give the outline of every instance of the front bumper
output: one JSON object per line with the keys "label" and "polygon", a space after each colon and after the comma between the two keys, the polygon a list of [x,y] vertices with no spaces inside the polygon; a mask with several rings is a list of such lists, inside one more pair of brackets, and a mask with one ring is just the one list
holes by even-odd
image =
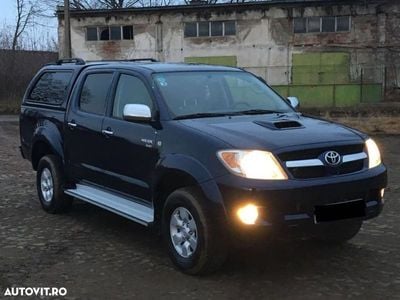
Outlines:
{"label": "front bumper", "polygon": [[[317,207],[359,199],[365,203],[365,214],[356,218],[364,220],[375,217],[381,212],[383,205],[383,200],[380,193],[381,189],[387,186],[387,171],[383,164],[375,168],[357,173],[345,175],[303,180],[267,181],[246,179],[230,174],[217,179],[217,183],[221,192],[229,222],[235,230],[244,231],[253,230],[259,228],[268,228],[307,227],[312,228],[317,222],[315,216]],[[239,207],[250,202],[258,206],[260,215],[255,225],[244,225],[238,219],[236,212]],[[342,216],[338,216],[339,221]]]}

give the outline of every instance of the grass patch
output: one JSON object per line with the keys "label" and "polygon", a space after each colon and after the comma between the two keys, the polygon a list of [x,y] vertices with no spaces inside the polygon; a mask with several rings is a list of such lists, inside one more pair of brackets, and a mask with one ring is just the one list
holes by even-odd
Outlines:
{"label": "grass patch", "polygon": [[360,116],[332,116],[328,113],[323,117],[329,120],[340,123],[345,125],[359,130],[371,135],[388,134],[400,134],[400,115],[382,115]]}
{"label": "grass patch", "polygon": [[20,101],[0,101],[0,114],[18,114],[20,111]]}

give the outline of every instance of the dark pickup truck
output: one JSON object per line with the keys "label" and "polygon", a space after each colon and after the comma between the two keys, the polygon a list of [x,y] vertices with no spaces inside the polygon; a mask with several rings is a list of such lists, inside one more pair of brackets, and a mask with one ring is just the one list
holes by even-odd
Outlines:
{"label": "dark pickup truck", "polygon": [[152,226],[162,233],[171,259],[178,268],[189,274],[207,273],[217,269],[222,264],[231,245],[245,243],[255,238],[265,239],[276,234],[282,237],[296,232],[324,242],[337,243],[344,242],[357,234],[364,220],[375,217],[381,212],[387,177],[377,144],[366,135],[356,130],[327,121],[303,115],[295,110],[298,103],[296,98],[283,99],[261,79],[241,69],[206,65],[161,63],[150,61],[85,62],[79,59],[70,59],[47,65],[40,70],[27,89],[21,108],[20,123],[21,150],[23,157],[31,161],[33,169],[37,171],[37,191],[42,206],[48,213],[60,213],[70,208],[73,197],[88,202],[147,226]]}

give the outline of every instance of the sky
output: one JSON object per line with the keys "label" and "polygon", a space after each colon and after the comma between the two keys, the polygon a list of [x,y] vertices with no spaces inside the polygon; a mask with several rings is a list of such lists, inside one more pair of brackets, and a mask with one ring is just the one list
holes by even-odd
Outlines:
{"label": "sky", "polygon": [[[37,19],[36,22],[43,25],[37,25],[33,28],[28,28],[26,34],[33,39],[39,39],[44,37],[48,37],[56,39],[57,37],[57,21],[55,17],[53,18],[47,18]],[[16,0],[0,0],[0,29],[6,27],[11,27],[15,25],[16,7]],[[47,15],[52,15],[52,11],[48,11]]]}
{"label": "sky", "polygon": [[5,21],[8,23],[12,23],[10,22],[14,21],[15,11],[15,0],[0,0],[0,23],[3,25]]}

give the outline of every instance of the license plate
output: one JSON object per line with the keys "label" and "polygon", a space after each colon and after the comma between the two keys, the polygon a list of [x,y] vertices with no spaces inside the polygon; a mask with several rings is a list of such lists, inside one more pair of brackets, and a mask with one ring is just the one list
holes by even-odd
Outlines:
{"label": "license plate", "polygon": [[334,221],[346,219],[364,217],[366,214],[365,208],[366,209],[365,201],[362,199],[354,200],[343,202],[319,206],[315,206],[315,223]]}

